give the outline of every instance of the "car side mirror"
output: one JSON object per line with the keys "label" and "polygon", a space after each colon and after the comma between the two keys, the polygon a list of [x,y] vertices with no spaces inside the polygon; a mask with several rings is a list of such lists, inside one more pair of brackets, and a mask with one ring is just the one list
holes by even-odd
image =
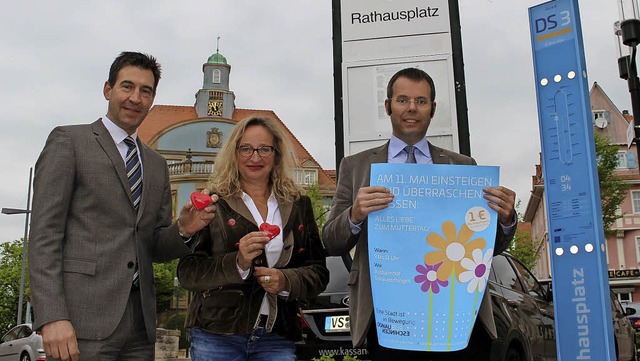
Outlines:
{"label": "car side mirror", "polygon": [[634,315],[636,314],[636,310],[633,308],[625,308],[625,315],[627,316]]}

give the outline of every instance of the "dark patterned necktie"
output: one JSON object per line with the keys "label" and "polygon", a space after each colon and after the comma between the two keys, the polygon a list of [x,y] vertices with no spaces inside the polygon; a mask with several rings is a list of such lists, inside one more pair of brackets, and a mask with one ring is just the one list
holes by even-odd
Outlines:
{"label": "dark patterned necktie", "polygon": [[415,147],[410,145],[409,145],[404,148],[404,149],[407,153],[407,158],[405,162],[406,163],[417,163],[416,160],[415,153],[414,155],[415,149]]}
{"label": "dark patterned necktie", "polygon": [[137,148],[134,140],[129,136],[124,139],[125,144],[129,147],[126,155],[125,162],[125,168],[131,192],[134,207],[136,211],[138,211],[141,198],[142,188],[142,180],[141,165],[139,160]]}
{"label": "dark patterned necktie", "polygon": [[[134,208],[137,214],[140,204],[142,189],[142,179],[141,166],[136,145],[132,137],[129,136],[124,139],[125,144],[129,147],[125,159],[125,167],[132,197]],[[139,286],[139,271],[136,259],[135,272],[133,278],[133,285],[137,287]]]}

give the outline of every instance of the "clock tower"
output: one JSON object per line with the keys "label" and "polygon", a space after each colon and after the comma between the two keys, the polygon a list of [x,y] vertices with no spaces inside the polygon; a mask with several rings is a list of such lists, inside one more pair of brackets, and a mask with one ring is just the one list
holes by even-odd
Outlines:
{"label": "clock tower", "polygon": [[216,50],[215,54],[211,55],[203,66],[203,87],[196,94],[195,107],[198,117],[202,118],[207,117],[215,117],[231,119],[235,106],[235,96],[233,92],[229,90],[229,82],[230,68],[225,57]]}

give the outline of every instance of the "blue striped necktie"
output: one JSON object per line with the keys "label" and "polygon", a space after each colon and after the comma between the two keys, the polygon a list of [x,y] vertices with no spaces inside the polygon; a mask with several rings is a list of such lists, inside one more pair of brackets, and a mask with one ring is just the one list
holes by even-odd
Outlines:
{"label": "blue striped necktie", "polygon": [[[125,160],[125,167],[132,197],[134,208],[137,214],[140,204],[142,189],[142,179],[141,166],[136,145],[132,137],[128,136],[123,140],[128,147],[128,149]],[[132,282],[134,286],[139,287],[139,271],[136,259],[135,270]]]}

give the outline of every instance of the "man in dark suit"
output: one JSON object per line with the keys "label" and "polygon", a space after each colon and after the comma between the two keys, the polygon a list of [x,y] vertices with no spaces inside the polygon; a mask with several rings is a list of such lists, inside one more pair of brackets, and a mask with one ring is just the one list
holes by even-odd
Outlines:
{"label": "man in dark suit", "polygon": [[155,294],[152,262],[166,262],[190,252],[186,243],[192,234],[206,226],[214,218],[213,205],[199,212],[188,202],[180,211],[179,219],[172,224],[172,200],[166,159],[137,139],[137,129],[152,106],[160,76],[160,66],[153,57],[141,53],[123,52],[113,62],[103,92],[108,104],[107,115],[91,124],[57,127],[51,132],[36,164],[33,206],[29,251],[29,272],[34,312],[34,328],[41,330],[46,354],[54,359],[73,360],[153,360],[156,333]]}
{"label": "man in dark suit", "polygon": [[[386,110],[391,119],[392,129],[392,139],[385,144],[345,158],[341,161],[338,183],[329,218],[323,228],[323,241],[329,255],[344,255],[355,247],[355,252],[348,282],[350,286],[350,324],[353,344],[360,347],[366,339],[372,360],[488,360],[490,343],[489,337],[496,338],[496,332],[488,291],[479,310],[479,317],[484,327],[482,331],[476,322],[468,348],[458,352],[436,353],[397,350],[383,347],[378,344],[374,317],[369,262],[366,219],[370,213],[386,208],[393,198],[389,190],[380,186],[370,186],[370,166],[374,163],[419,163],[476,165],[475,159],[431,145],[424,136],[436,109],[434,84],[432,78],[424,71],[414,68],[407,68],[398,72],[390,79],[387,89]],[[503,186],[483,189],[488,206],[498,212],[499,220],[494,254],[498,254],[507,248],[514,235],[516,226],[515,203],[515,193]]]}

